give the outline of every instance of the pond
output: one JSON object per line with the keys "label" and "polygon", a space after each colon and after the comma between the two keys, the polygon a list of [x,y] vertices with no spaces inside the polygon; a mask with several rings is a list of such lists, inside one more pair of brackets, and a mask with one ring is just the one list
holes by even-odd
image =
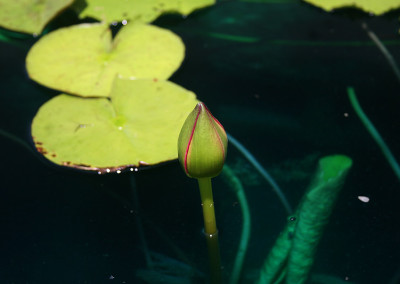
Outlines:
{"label": "pond", "polygon": [[[182,38],[186,49],[186,55],[182,65],[170,80],[195,93],[208,107],[230,135],[246,148],[279,186],[293,210],[297,207],[314,177],[320,158],[332,155],[345,155],[353,161],[313,256],[313,264],[306,283],[400,283],[400,209],[400,185],[399,180],[381,149],[363,124],[349,100],[348,88],[353,87],[362,108],[381,135],[395,158],[400,159],[399,113],[400,103],[400,78],[394,62],[400,62],[399,13],[395,11],[381,16],[374,16],[352,9],[343,9],[329,13],[300,1],[291,0],[281,1],[244,0],[240,1],[219,1],[216,5],[195,12],[185,18],[175,15],[161,16],[154,24],[171,30]],[[11,40],[0,40],[1,84],[0,106],[1,178],[0,218],[1,234],[0,283],[207,283],[208,273],[207,245],[204,238],[200,196],[196,180],[187,177],[176,160],[134,172],[98,174],[58,166],[43,158],[36,150],[31,137],[31,123],[40,106],[59,93],[29,80],[25,66],[26,53],[38,39],[25,36],[10,35]],[[239,283],[256,283],[266,258],[291,215],[268,182],[234,144],[229,143],[226,164],[243,186],[251,218],[250,238],[241,270]],[[243,221],[242,206],[229,180],[223,174],[213,179],[213,190],[220,247],[223,283],[229,283],[241,237]],[[80,22],[71,11],[65,11],[48,29],[55,28]],[[379,46],[379,42],[383,44],[394,61],[390,62]]]}

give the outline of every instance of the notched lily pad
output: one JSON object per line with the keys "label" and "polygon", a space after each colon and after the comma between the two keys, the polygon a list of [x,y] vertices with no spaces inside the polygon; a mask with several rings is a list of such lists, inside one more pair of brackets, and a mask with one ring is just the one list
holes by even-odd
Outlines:
{"label": "notched lily pad", "polygon": [[115,21],[118,22],[125,20],[141,23],[149,23],[153,21],[163,13],[174,12],[184,15],[190,14],[194,10],[215,4],[215,0],[151,0],[153,1],[145,0],[128,0],[124,1],[104,0],[86,0],[87,5],[85,9],[80,12],[79,17],[82,18],[89,17],[110,23]]}
{"label": "notched lily pad", "polygon": [[400,8],[400,0],[304,0],[304,1],[314,5],[323,9],[327,11],[331,11],[338,8],[353,7],[358,8],[364,11],[369,13],[373,13],[379,15],[383,14],[393,9]]}
{"label": "notched lily pad", "polygon": [[118,74],[125,77],[167,79],[178,69],[184,57],[184,45],[179,37],[168,30],[145,24],[129,24],[123,27],[113,40],[110,30],[106,24],[83,24],[60,29],[44,36],[30,50],[26,59],[26,67],[30,78],[45,86],[65,92],[87,97],[100,96],[104,97],[109,95],[114,77]]}
{"label": "notched lily pad", "polygon": [[55,97],[41,107],[35,117],[32,124],[32,136],[37,150],[51,161],[59,165],[98,172],[98,173],[121,171],[127,167],[134,168],[144,165],[153,165],[177,158],[177,141],[180,130],[187,116],[192,110],[197,102],[195,94],[171,82],[152,79],[131,80],[125,79],[116,79],[111,92],[111,98],[84,98],[71,96],[64,94]]}
{"label": "notched lily pad", "polygon": [[6,0],[0,0],[0,26],[6,29],[31,34],[40,34],[47,23],[65,8],[72,4],[73,0],[43,0],[39,1],[25,0],[14,1]]}

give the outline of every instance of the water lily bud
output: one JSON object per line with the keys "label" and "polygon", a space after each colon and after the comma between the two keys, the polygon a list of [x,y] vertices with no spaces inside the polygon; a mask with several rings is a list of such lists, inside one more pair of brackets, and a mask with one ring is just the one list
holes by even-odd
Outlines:
{"label": "water lily bud", "polygon": [[202,102],[200,102],[188,116],[181,130],[178,140],[178,158],[186,174],[190,177],[196,178],[215,177],[221,172],[224,164],[227,151],[227,136],[223,127]]}

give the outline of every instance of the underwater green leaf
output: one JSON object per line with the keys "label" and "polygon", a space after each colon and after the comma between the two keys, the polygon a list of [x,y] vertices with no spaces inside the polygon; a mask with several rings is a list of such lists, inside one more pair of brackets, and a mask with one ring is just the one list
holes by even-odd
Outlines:
{"label": "underwater green leaf", "polygon": [[327,225],[338,197],[348,173],[352,166],[353,162],[350,157],[343,155],[331,155],[320,158],[318,168],[315,174],[314,179],[301,200],[296,212],[297,222],[295,229],[291,237],[291,246],[289,255],[286,263],[287,269],[286,283],[306,283],[314,261],[318,244]]}
{"label": "underwater green leaf", "polygon": [[62,94],[53,98],[41,107],[35,117],[32,124],[32,136],[37,150],[48,159],[56,164],[80,169],[96,171],[100,173],[120,171],[128,167],[138,167],[142,165],[151,165],[178,158],[177,141],[180,130],[186,118],[197,102],[195,94],[171,82],[152,79],[123,79],[117,78],[114,83],[110,98],[83,98]]}
{"label": "underwater green leaf", "polygon": [[328,223],[336,201],[345,181],[347,175],[352,166],[353,162],[351,158],[346,155],[335,155],[325,156],[319,160],[319,165],[312,181],[296,210],[289,218],[285,229],[281,232],[268,256],[265,260],[258,279],[255,283],[259,284],[264,283],[306,283],[313,263],[317,246],[322,236],[324,229]]}
{"label": "underwater green leaf", "polygon": [[327,11],[331,11],[338,8],[353,7],[358,8],[364,11],[369,13],[373,13],[377,15],[380,15],[394,9],[400,8],[400,0],[303,0],[309,3],[321,8]]}
{"label": "underwater green leaf", "polygon": [[65,8],[72,4],[73,0],[43,0],[39,1],[23,0],[16,1],[4,0],[0,0],[0,27],[14,31],[32,34],[40,34],[47,23]]}
{"label": "underwater green leaf", "polygon": [[94,24],[83,24],[60,29],[46,35],[37,42],[28,53],[26,60],[26,67],[30,78],[50,88],[82,96],[108,96],[115,76],[120,75],[124,77],[167,79],[178,69],[184,57],[185,48],[180,38],[172,32],[155,26],[143,24],[129,24],[121,28],[113,40],[109,27],[105,24],[96,23]]}
{"label": "underwater green leaf", "polygon": [[87,6],[80,12],[79,16],[80,18],[91,17],[109,23],[114,22],[120,22],[124,20],[132,21],[140,23],[150,23],[160,16],[162,13],[175,12],[185,15],[190,14],[193,10],[205,7],[214,4],[216,0],[151,0],[153,1],[145,0],[129,0],[125,1],[103,0],[86,0]]}

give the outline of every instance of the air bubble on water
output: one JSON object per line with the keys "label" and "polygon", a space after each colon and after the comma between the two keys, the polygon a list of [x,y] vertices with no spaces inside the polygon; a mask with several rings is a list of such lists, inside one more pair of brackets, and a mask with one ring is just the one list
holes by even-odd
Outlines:
{"label": "air bubble on water", "polygon": [[368,203],[370,201],[369,197],[365,196],[358,196],[358,199],[363,202],[366,203]]}

